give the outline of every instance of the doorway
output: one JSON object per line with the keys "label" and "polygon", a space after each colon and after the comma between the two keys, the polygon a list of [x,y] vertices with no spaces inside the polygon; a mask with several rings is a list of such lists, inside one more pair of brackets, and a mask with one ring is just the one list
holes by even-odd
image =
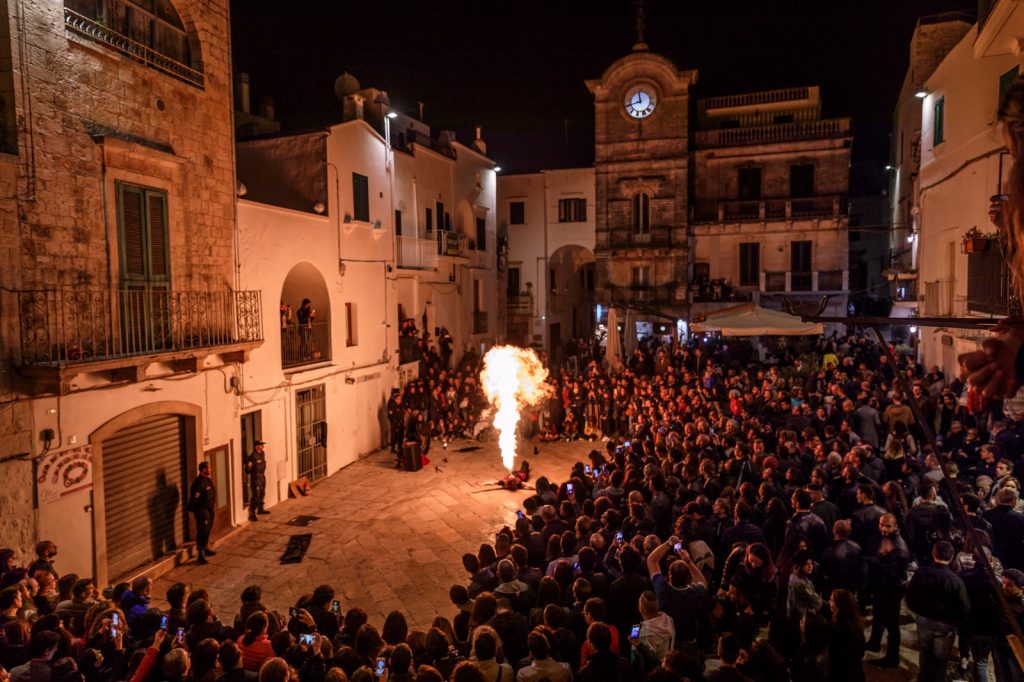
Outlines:
{"label": "doorway", "polygon": [[209,463],[211,470],[211,478],[214,484],[216,492],[216,507],[214,517],[214,523],[211,529],[211,537],[215,538],[232,527],[232,522],[230,505],[231,493],[231,461],[229,445],[225,444],[214,449],[205,451],[205,460]]}
{"label": "doorway", "polygon": [[298,391],[296,395],[297,424],[298,478],[304,477],[312,483],[324,478],[327,473],[326,450],[326,430],[325,387],[321,385],[306,390]]}

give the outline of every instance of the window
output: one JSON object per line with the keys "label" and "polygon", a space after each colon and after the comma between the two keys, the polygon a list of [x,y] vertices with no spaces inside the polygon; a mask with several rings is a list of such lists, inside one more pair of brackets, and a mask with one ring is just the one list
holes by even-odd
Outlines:
{"label": "window", "polygon": [[479,251],[487,251],[487,238],[486,219],[477,217],[476,220],[476,249]]}
{"label": "window", "polygon": [[507,295],[510,297],[517,297],[520,293],[520,268],[516,267],[510,267],[507,271]]}
{"label": "window", "polygon": [[368,177],[354,172],[352,176],[353,186],[353,218],[358,221],[369,222],[369,200]]}
{"label": "window", "polygon": [[395,225],[395,232],[396,236],[402,236],[402,211],[396,208],[395,213],[394,223]]}
{"label": "window", "polygon": [[116,188],[119,239],[121,288],[137,290],[168,289],[170,280],[169,269],[169,246],[167,196],[164,191],[117,183]]}
{"label": "window", "polygon": [[1019,66],[1015,66],[1011,69],[1000,76],[999,83],[999,99],[996,106],[1000,106],[1006,93],[1009,89],[1019,77]]}
{"label": "window", "polygon": [[557,271],[553,268],[549,270],[549,278],[550,294],[557,294],[557,276],[556,278]]}
{"label": "window", "polygon": [[634,232],[640,234],[647,234],[650,230],[650,198],[648,194],[642,192],[633,196],[632,201],[632,224]]}
{"label": "window", "polygon": [[427,232],[432,232],[433,228],[432,209],[426,207],[425,212],[425,224]]}
{"label": "window", "polygon": [[642,290],[647,288],[651,285],[650,266],[633,266],[631,273],[631,285],[633,289]]}
{"label": "window", "polygon": [[521,201],[513,201],[509,203],[509,223],[515,225],[520,225],[525,224],[525,202]]}
{"label": "window", "polygon": [[442,230],[449,228],[446,224],[446,217],[444,211],[444,204],[440,202],[435,202],[435,210],[438,222],[437,229]]}
{"label": "window", "polygon": [[810,291],[812,287],[812,241],[792,241],[791,246],[791,291]]}
{"label": "window", "polygon": [[934,106],[933,129],[933,146],[940,144],[944,141],[944,97],[939,97]]}
{"label": "window", "polygon": [[356,304],[352,302],[345,302],[346,322],[346,346],[351,347],[358,345],[358,333],[356,311]]}
{"label": "window", "polygon": [[757,286],[759,283],[760,269],[760,243],[741,243],[739,253],[739,286]]}
{"label": "window", "polygon": [[761,178],[761,167],[747,167],[738,169],[738,198],[743,201],[759,201],[762,195]]}
{"label": "window", "polygon": [[814,196],[814,164],[797,164],[790,166],[790,196],[795,198],[806,197]]}
{"label": "window", "polygon": [[559,200],[559,222],[586,222],[586,198],[566,198]]}
{"label": "window", "polygon": [[[202,87],[204,83],[201,61],[193,53],[193,45],[181,19],[170,0],[122,0],[99,2],[95,0],[65,0],[65,24],[68,29],[88,39],[100,42],[143,62],[149,66],[188,83]],[[134,42],[124,41],[125,37]]]}

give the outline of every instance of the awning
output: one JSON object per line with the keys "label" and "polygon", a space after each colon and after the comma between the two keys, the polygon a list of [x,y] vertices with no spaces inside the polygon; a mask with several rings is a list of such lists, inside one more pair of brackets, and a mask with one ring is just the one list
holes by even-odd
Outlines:
{"label": "awning", "polygon": [[727,337],[820,335],[824,332],[824,326],[820,323],[808,323],[788,313],[761,308],[753,304],[745,304],[707,313],[704,322],[694,323],[690,328],[696,332],[718,332]]}

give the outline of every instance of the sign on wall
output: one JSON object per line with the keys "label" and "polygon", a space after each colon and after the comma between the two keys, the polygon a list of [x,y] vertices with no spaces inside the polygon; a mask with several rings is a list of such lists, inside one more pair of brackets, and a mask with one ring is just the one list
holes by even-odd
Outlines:
{"label": "sign on wall", "polygon": [[92,458],[91,445],[84,445],[79,447],[49,454],[38,462],[36,479],[39,501],[43,503],[55,500],[67,495],[92,487]]}

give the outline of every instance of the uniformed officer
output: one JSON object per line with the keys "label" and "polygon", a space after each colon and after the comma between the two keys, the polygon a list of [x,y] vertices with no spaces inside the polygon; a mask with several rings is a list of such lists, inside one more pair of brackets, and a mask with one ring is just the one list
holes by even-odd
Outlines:
{"label": "uniformed officer", "polygon": [[390,445],[391,452],[396,454],[400,458],[402,446],[404,439],[406,408],[403,402],[401,393],[396,389],[394,389],[387,405],[387,410],[390,429],[391,440]]}
{"label": "uniformed officer", "polygon": [[208,563],[206,557],[217,554],[208,547],[210,533],[213,523],[216,504],[216,491],[210,475],[209,462],[200,462],[198,469],[198,475],[190,486],[188,509],[194,515],[196,528],[196,547],[198,555],[198,563],[203,564]]}
{"label": "uniformed officer", "polygon": [[261,440],[255,440],[253,451],[246,457],[244,465],[250,487],[249,510],[249,521],[257,521],[257,514],[270,514],[264,507],[264,503],[266,484],[266,478],[265,473],[267,464],[264,449],[265,442]]}

